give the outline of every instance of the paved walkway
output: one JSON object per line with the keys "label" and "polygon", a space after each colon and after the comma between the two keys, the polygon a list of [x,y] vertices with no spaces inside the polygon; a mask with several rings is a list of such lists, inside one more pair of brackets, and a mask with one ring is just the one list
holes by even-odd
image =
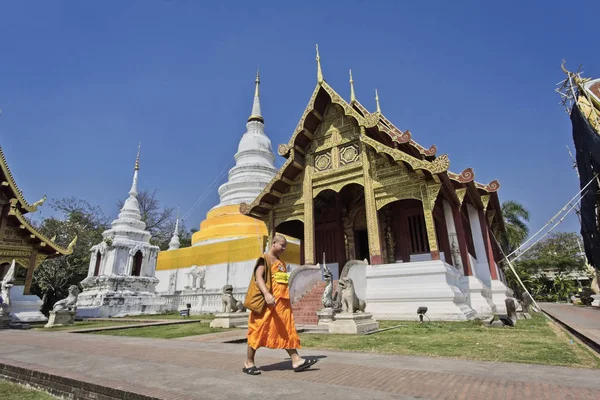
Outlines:
{"label": "paved walkway", "polygon": [[590,345],[600,352],[600,307],[585,307],[575,306],[565,303],[540,303],[540,307],[553,318],[577,332],[585,337]]}
{"label": "paved walkway", "polygon": [[290,362],[283,351],[259,350],[256,361],[263,371],[262,376],[248,376],[241,372],[246,348],[244,344],[224,344],[217,341],[166,340],[69,333],[6,330],[0,332],[0,363],[32,370],[163,399],[282,399],[427,399],[600,399],[600,371],[518,364],[478,362],[420,357],[322,351],[309,349],[301,351],[301,355],[320,357],[320,362],[311,370],[295,374],[290,368]]}

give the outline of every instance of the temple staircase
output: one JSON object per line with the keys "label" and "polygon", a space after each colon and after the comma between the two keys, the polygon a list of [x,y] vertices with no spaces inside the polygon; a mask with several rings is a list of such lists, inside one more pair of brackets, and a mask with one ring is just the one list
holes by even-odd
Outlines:
{"label": "temple staircase", "polygon": [[[298,325],[317,325],[318,321],[317,312],[323,308],[322,303],[322,297],[327,283],[323,281],[319,281],[316,285],[299,299],[299,300],[292,304],[293,315],[295,324]],[[337,281],[333,281],[333,292],[335,293],[337,286]]]}

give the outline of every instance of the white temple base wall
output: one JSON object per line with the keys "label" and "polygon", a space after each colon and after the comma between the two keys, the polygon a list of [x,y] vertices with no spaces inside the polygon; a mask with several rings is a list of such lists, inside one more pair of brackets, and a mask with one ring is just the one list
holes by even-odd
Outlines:
{"label": "white temple base wall", "polygon": [[10,290],[11,314],[13,318],[13,322],[45,322],[49,319],[39,311],[44,304],[39,297],[35,295],[24,295],[24,286],[13,286]]}
{"label": "white temple base wall", "polygon": [[418,320],[417,311],[418,307],[423,306],[428,308],[425,319],[444,321],[468,320],[474,318],[475,312],[466,302],[466,295],[459,287],[460,274],[451,266],[440,260],[430,261],[376,265],[367,265],[366,270],[366,312],[371,313],[376,320]]}
{"label": "white temple base wall", "polygon": [[[149,294],[145,296],[141,294],[135,295],[130,295],[116,292],[118,293],[107,293],[103,295],[93,296],[88,298],[84,297],[82,300],[82,306],[78,306],[77,311],[77,317],[96,318],[119,317],[142,315],[160,314],[167,311],[166,301],[155,294]],[[79,299],[83,298],[80,294]],[[102,305],[94,305],[98,303]]]}
{"label": "white temple base wall", "polygon": [[167,311],[167,301],[153,291],[158,281],[155,277],[140,277],[111,275],[109,276],[94,276],[86,278],[81,284],[85,290],[78,296],[77,305],[77,317],[99,318],[110,317],[118,317],[153,314],[159,314]]}
{"label": "white temple base wall", "polygon": [[490,288],[486,286],[477,278],[473,276],[462,276],[460,279],[460,286],[463,292],[467,294],[467,302],[472,309],[476,312],[478,318],[484,318],[492,315],[496,311],[496,307],[493,302]]}
{"label": "white temple base wall", "polygon": [[513,291],[506,286],[502,281],[498,280],[491,280],[491,288],[492,300],[496,307],[496,312],[500,314],[507,314],[505,299],[513,296]]}

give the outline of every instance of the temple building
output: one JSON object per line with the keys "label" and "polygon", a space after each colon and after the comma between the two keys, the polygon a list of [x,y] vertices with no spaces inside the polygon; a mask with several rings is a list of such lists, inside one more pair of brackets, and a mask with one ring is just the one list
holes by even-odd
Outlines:
{"label": "temple building", "polygon": [[164,299],[156,294],[155,290],[158,280],[155,276],[156,263],[159,247],[150,243],[151,235],[142,219],[137,194],[139,163],[139,149],[134,169],[132,186],[117,218],[111,224],[111,228],[103,232],[103,241],[92,247],[88,276],[81,283],[83,290],[77,301],[77,316],[82,317],[117,317],[160,313],[166,311]]}
{"label": "temple building", "polygon": [[[317,85],[288,143],[279,145],[277,152],[287,160],[254,201],[241,204],[240,213],[266,223],[269,238],[276,232],[298,238],[301,244],[300,265],[315,265],[325,256],[330,269],[337,266],[339,274],[352,277],[358,297],[366,300],[368,312],[378,319],[415,319],[417,307],[428,307],[427,317],[439,320],[464,320],[505,310],[504,299],[511,295],[498,262],[501,258],[499,248],[492,235],[497,237],[505,229],[498,194],[499,184],[496,180],[487,184],[477,183],[471,167],[459,173],[451,173],[448,155],[437,155],[436,146],[425,148],[416,142],[409,131],[401,131],[383,115],[376,91],[377,110],[371,113],[356,99],[353,80],[350,74],[350,102],[346,101],[324,80],[317,48]],[[301,291],[294,279],[289,283],[299,296],[291,301],[301,301],[301,294],[310,292],[312,288],[304,278]],[[315,288],[321,274],[313,274]]]}
{"label": "temple building", "polygon": [[1,209],[0,222],[0,281],[5,276],[14,259],[16,267],[14,286],[10,289],[11,314],[15,322],[27,322],[46,321],[47,319],[40,311],[43,302],[36,296],[30,294],[34,271],[44,260],[72,254],[76,239],[76,237],[66,248],[55,243],[55,238],[48,238],[37,230],[27,219],[27,214],[35,212],[46,201],[46,196],[32,204],[27,202],[12,175],[1,147],[0,148],[0,205]]}
{"label": "temple building", "polygon": [[[223,285],[233,285],[235,296],[242,296],[246,291],[256,258],[264,251],[267,241],[267,228],[264,222],[240,213],[239,208],[241,203],[252,202],[276,174],[277,170],[274,165],[275,157],[272,151],[271,142],[265,132],[265,127],[260,104],[260,79],[257,73],[251,114],[246,122],[246,132],[242,135],[235,158],[235,165],[230,169],[227,181],[218,188],[220,202],[207,212],[206,219],[200,223],[200,230],[193,235],[191,247],[179,248],[177,227],[168,251],[159,252],[156,275],[160,281],[157,288],[169,302],[170,308],[177,309],[190,304],[193,312],[210,312],[220,310],[221,305],[220,301]],[[298,264],[300,259],[300,247],[298,242],[291,239],[285,255],[285,261],[292,267]]]}
{"label": "temple building", "polygon": [[583,77],[580,71],[571,72],[566,69],[564,59],[561,68],[567,76],[558,91],[562,98],[562,102],[571,119],[572,127],[572,134],[576,151],[576,161],[574,166],[576,169],[582,191],[579,212],[578,212],[581,225],[580,232],[582,236],[587,264],[591,270],[585,271],[595,275],[590,287],[596,292],[594,305],[600,305],[600,212],[600,183],[597,176],[600,172],[600,78]]}

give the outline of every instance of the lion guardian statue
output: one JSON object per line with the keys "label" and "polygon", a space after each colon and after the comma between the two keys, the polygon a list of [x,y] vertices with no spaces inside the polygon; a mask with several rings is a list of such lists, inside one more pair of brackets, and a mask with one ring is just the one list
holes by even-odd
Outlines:
{"label": "lion guardian statue", "polygon": [[232,285],[225,285],[223,288],[223,293],[221,297],[222,301],[222,312],[225,313],[243,312],[247,310],[246,309],[241,301],[236,300],[233,295],[233,289]]}
{"label": "lion guardian statue", "polygon": [[355,291],[353,282],[351,278],[346,277],[339,280],[338,285],[340,287],[341,297],[341,301],[342,309],[344,313],[351,313],[364,312],[366,305],[365,301],[358,298]]}
{"label": "lion guardian statue", "polygon": [[76,309],[76,305],[78,297],[79,291],[78,287],[75,285],[71,285],[69,288],[69,293],[68,297],[55,303],[53,307],[53,311],[73,310]]}

